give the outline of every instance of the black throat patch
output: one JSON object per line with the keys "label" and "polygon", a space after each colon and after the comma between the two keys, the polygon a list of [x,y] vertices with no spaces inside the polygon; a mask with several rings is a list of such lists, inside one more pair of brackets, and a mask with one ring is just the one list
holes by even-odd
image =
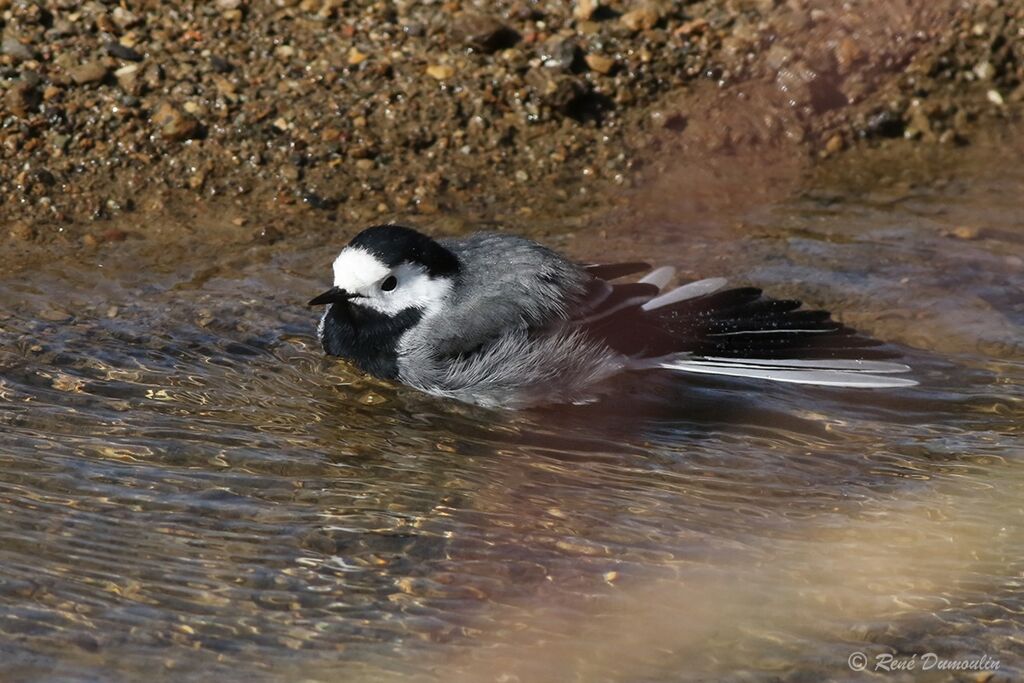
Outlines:
{"label": "black throat patch", "polygon": [[365,372],[384,379],[398,379],[397,346],[402,334],[418,322],[422,316],[422,310],[410,308],[391,316],[350,303],[331,304],[323,323],[321,343],[327,354],[347,359]]}

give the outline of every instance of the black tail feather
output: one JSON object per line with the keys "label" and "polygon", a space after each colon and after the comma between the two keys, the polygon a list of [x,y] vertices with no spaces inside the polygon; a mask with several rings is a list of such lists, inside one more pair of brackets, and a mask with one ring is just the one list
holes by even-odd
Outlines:
{"label": "black tail feather", "polygon": [[682,352],[721,358],[804,359],[884,359],[896,357],[896,353],[879,347],[881,342],[862,335],[832,318],[826,310],[799,310],[801,301],[764,298],[761,289],[746,287],[717,292],[647,311],[635,305],[590,326],[591,333],[602,337],[614,348],[630,356],[653,357]]}

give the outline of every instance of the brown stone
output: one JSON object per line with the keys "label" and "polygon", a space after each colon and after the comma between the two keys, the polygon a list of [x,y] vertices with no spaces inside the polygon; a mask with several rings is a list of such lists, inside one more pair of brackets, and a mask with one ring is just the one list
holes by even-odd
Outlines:
{"label": "brown stone", "polygon": [[448,80],[454,75],[455,71],[451,66],[445,65],[429,65],[426,70],[427,75],[437,80]]}
{"label": "brown stone", "polygon": [[23,80],[19,80],[9,89],[4,98],[6,106],[12,113],[21,118],[26,118],[38,108],[41,97],[37,89],[30,83]]}
{"label": "brown stone", "polygon": [[120,87],[126,92],[134,94],[138,92],[140,68],[137,64],[130,64],[116,70],[114,74]]}
{"label": "brown stone", "polygon": [[164,101],[157,109],[151,117],[151,121],[158,129],[163,138],[173,141],[181,141],[197,137],[201,131],[201,126],[195,118],[181,111],[169,103]]}
{"label": "brown stone", "polygon": [[585,56],[585,60],[589,68],[596,72],[603,74],[607,74],[611,72],[616,63],[614,59],[601,55],[592,53]]}
{"label": "brown stone", "polygon": [[598,0],[577,0],[577,1],[573,10],[573,16],[580,21],[589,21],[593,16],[599,5]]}
{"label": "brown stone", "polygon": [[9,234],[13,239],[21,241],[29,241],[35,238],[36,233],[33,227],[26,223],[14,223],[9,229]]}
{"label": "brown stone", "polygon": [[353,66],[357,66],[365,61],[369,56],[354,47],[348,51],[347,60],[348,65]]}
{"label": "brown stone", "polygon": [[708,25],[708,22],[702,18],[696,18],[683,23],[673,32],[677,35],[684,35],[699,34],[704,32]]}
{"label": "brown stone", "polygon": [[111,227],[102,233],[102,238],[104,242],[115,242],[124,241],[127,237],[127,233],[120,229]]}
{"label": "brown stone", "polygon": [[650,30],[656,26],[661,17],[660,12],[652,5],[647,4],[626,13],[619,18],[625,26],[633,31]]}
{"label": "brown stone", "polygon": [[840,41],[835,50],[836,63],[840,74],[847,74],[853,67],[853,66],[864,58],[864,53],[853,38],[847,37]]}
{"label": "brown stone", "polygon": [[85,85],[99,82],[106,78],[109,69],[101,63],[97,62],[88,62],[75,67],[69,70],[69,75],[74,82],[79,85]]}
{"label": "brown stone", "polygon": [[976,226],[962,225],[952,229],[949,234],[957,239],[966,240],[978,240],[982,235],[982,229]]}

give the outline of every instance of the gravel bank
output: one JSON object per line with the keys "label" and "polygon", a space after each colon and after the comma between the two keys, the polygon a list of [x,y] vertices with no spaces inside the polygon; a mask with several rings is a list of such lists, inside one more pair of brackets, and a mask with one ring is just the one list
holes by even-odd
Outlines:
{"label": "gravel bank", "polygon": [[9,243],[95,245],[125,239],[124,231],[104,223],[123,214],[138,215],[138,236],[148,236],[147,217],[184,207],[232,205],[235,217],[227,229],[265,237],[262,217],[269,211],[302,212],[353,223],[474,206],[496,213],[569,211],[639,182],[644,168],[681,144],[700,151],[742,148],[770,142],[811,158],[834,155],[852,146],[908,137],[924,144],[966,144],[976,126],[1006,117],[1024,97],[1024,2],[978,2],[967,8],[941,0],[906,0],[845,3],[761,0],[678,3],[613,1],[375,2],[364,0],[234,0],[120,3],[0,0],[3,107],[0,138],[3,233]]}

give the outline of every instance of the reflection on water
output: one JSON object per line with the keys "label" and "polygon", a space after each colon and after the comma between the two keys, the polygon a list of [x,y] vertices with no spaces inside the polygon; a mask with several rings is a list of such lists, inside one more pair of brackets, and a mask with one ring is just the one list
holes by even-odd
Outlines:
{"label": "reflection on water", "polygon": [[[195,273],[195,264],[138,270],[131,254],[102,253],[101,263],[60,264],[0,284],[0,430],[0,660],[5,680],[183,679],[198,672],[226,679],[529,681],[799,680],[854,677],[846,663],[850,652],[992,656],[1010,676],[1021,672],[1024,475],[1021,470],[1021,274],[1024,267],[1019,204],[1024,178],[1020,164],[992,164],[980,148],[963,152],[964,178],[904,188],[838,191],[839,184],[745,214],[741,231],[730,220],[692,235],[665,221],[648,236],[685,271],[700,275],[742,272],[746,281],[842,310],[849,321],[906,346],[922,387],[885,393],[689,379],[623,381],[618,399],[598,406],[510,414],[446,402],[364,378],[322,357],[311,337],[314,316],[301,303],[321,288],[334,247],[251,248]],[[592,258],[583,233],[573,247],[580,258]]]}

